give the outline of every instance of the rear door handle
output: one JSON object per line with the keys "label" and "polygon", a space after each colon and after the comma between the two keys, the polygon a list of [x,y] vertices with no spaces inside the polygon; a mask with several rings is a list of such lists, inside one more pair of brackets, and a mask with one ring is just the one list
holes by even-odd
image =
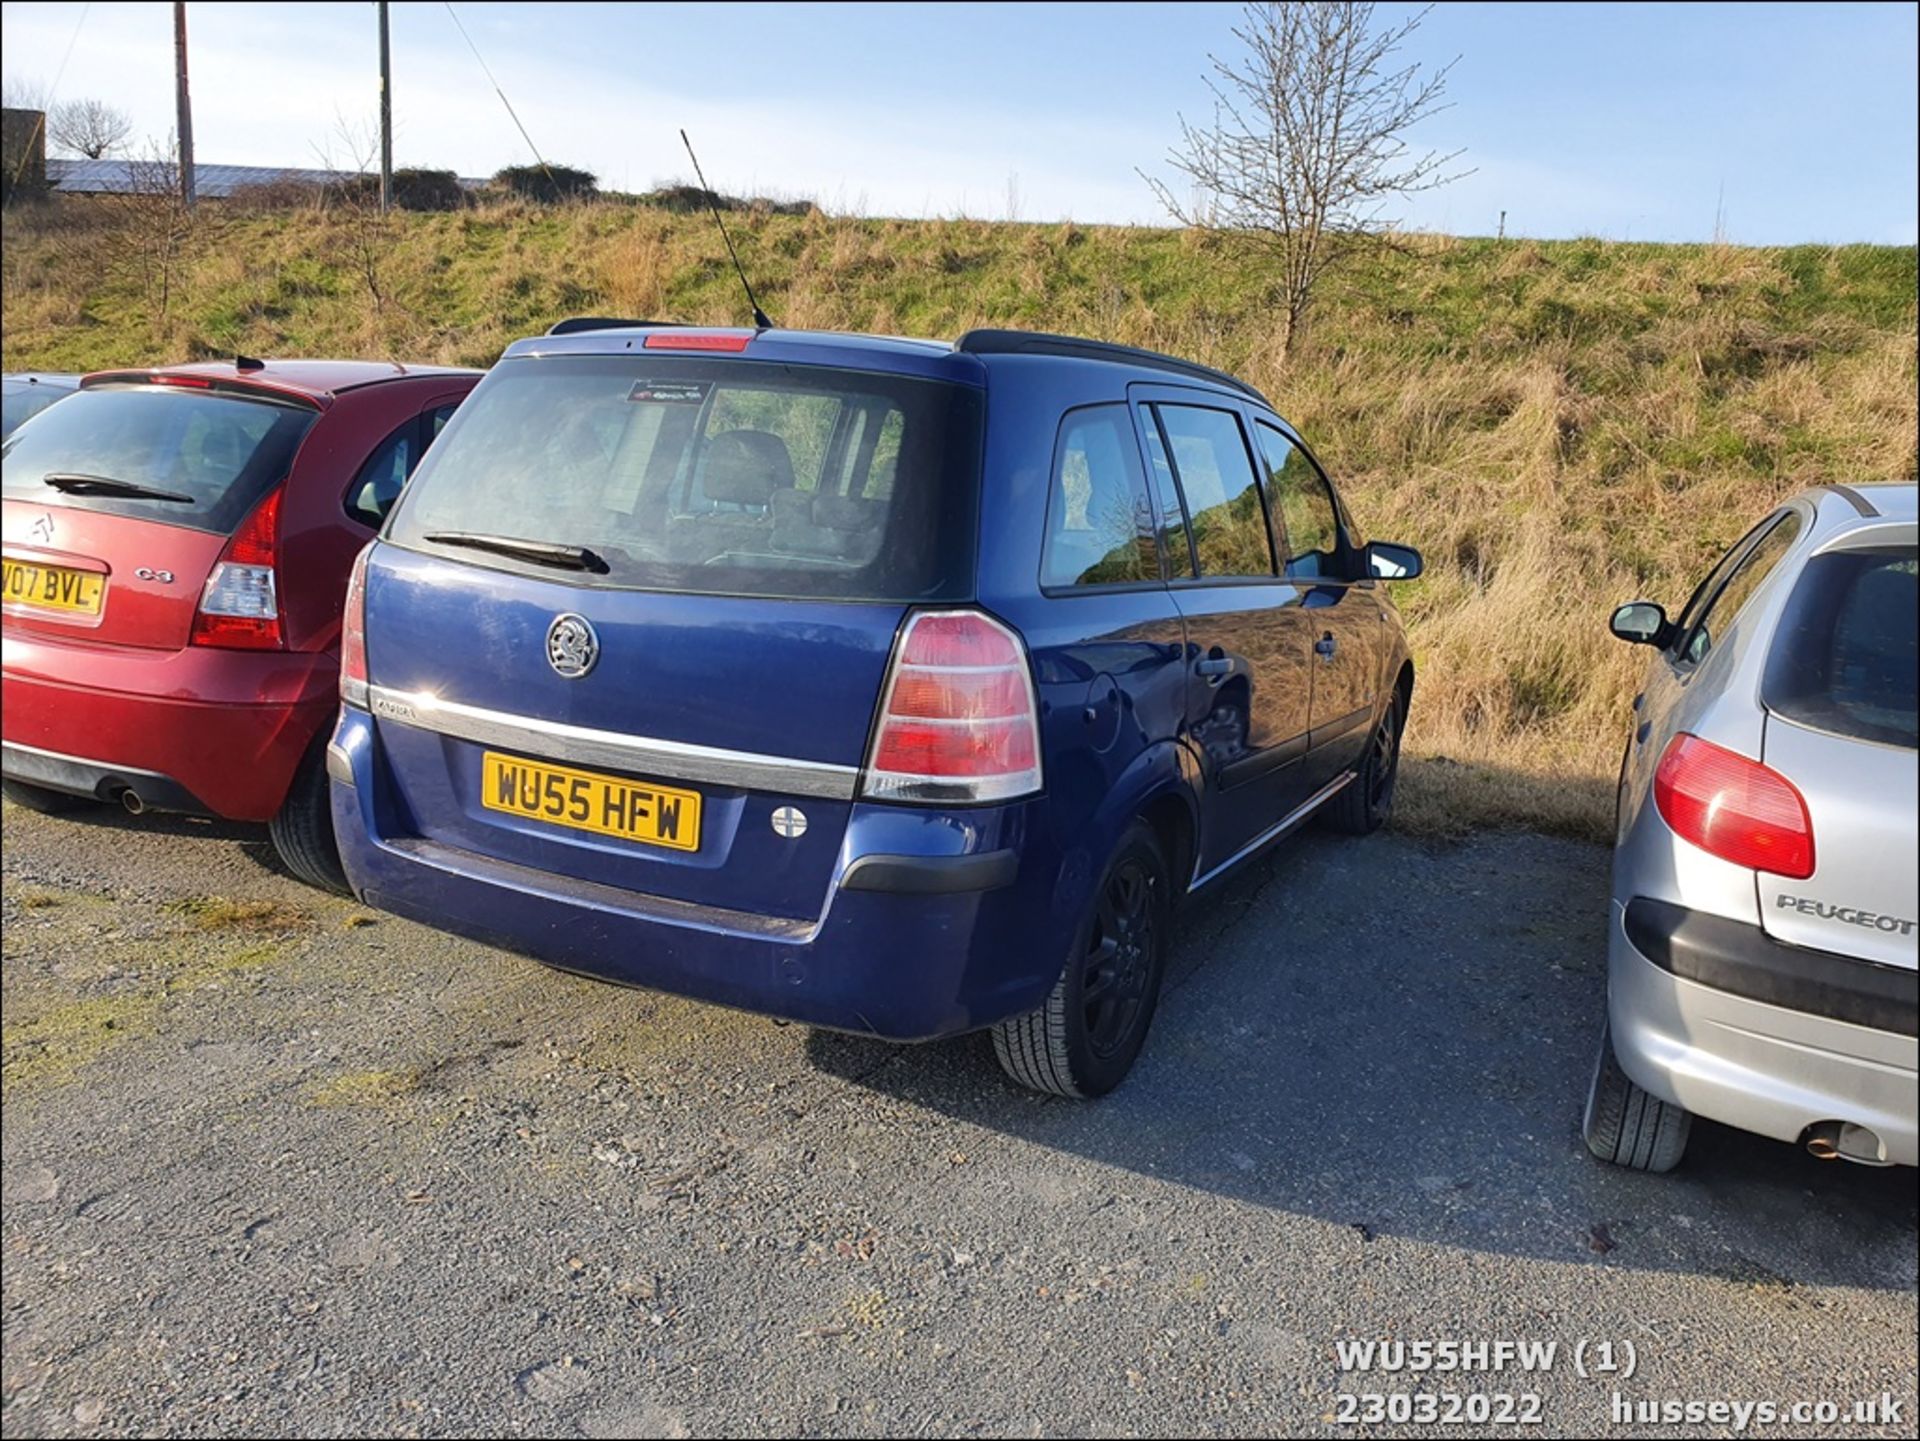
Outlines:
{"label": "rear door handle", "polygon": [[1195,674],[1210,677],[1223,677],[1231,672],[1232,660],[1224,657],[1208,657],[1196,661],[1194,666]]}
{"label": "rear door handle", "polygon": [[1337,644],[1334,636],[1329,632],[1316,642],[1314,648],[1316,653],[1329,660],[1333,658],[1336,652]]}

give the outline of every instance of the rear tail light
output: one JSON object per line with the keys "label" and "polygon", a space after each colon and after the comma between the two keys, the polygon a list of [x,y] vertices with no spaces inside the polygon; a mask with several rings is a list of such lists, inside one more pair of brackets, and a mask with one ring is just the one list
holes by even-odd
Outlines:
{"label": "rear tail light", "polygon": [[256,505],[227,543],[206,582],[195,618],[191,637],[193,644],[238,649],[282,649],[284,641],[277,601],[276,569],[279,515],[283,490],[277,487]]}
{"label": "rear tail light", "polygon": [[340,678],[341,697],[345,703],[364,708],[368,707],[369,683],[365,636],[365,577],[373,541],[361,550],[354,563],[346,595],[341,635]]}
{"label": "rear tail light", "polygon": [[1660,814],[1678,835],[1714,855],[1743,867],[1796,879],[1810,878],[1814,870],[1814,845],[1808,809],[1800,793],[1784,776],[1753,760],[1684,732],[1671,741],[1658,764],[1654,782],[1655,801]]}
{"label": "rear tail light", "polygon": [[1022,642],[1009,628],[977,611],[945,611],[914,614],[896,645],[867,762],[862,794],[875,799],[959,803],[1005,800],[1038,791],[1041,784],[1039,723],[1030,671]]}

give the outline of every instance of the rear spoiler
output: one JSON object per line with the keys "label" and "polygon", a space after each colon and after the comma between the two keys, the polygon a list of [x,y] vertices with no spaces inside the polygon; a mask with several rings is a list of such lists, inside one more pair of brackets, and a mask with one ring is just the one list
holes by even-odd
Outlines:
{"label": "rear spoiler", "polygon": [[144,371],[124,370],[89,373],[81,378],[78,388],[85,389],[111,385],[148,385],[216,392],[272,403],[285,404],[318,411],[326,408],[326,401],[308,392],[281,386],[265,381],[193,374],[170,373],[164,370]]}
{"label": "rear spoiler", "polygon": [[563,319],[553,324],[545,334],[549,336],[560,336],[577,333],[612,329],[681,327],[685,322],[589,316],[580,316]]}

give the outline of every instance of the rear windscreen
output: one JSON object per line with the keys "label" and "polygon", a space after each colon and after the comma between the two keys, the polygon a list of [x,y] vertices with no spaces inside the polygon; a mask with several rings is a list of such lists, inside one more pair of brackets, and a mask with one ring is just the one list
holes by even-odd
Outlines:
{"label": "rear windscreen", "polygon": [[[958,599],[970,594],[981,421],[981,395],[970,388],[888,374],[754,362],[594,356],[505,360],[475,390],[422,463],[390,523],[387,539],[471,563],[558,576],[583,584],[720,594],[862,600]],[[428,539],[451,533],[585,547],[606,564],[605,574],[545,570],[530,562]]]}
{"label": "rear windscreen", "polygon": [[[164,387],[105,387],[79,390],[6,438],[0,469],[4,497],[156,520],[219,533],[230,533],[263,493],[288,473],[295,450],[318,414],[310,408],[223,394]],[[108,494],[104,486],[85,494],[61,489],[48,478],[76,477],[129,484],[179,498],[167,499]]]}
{"label": "rear windscreen", "polygon": [[1916,611],[1920,609],[1920,564],[1912,547],[1831,552],[1812,558],[1796,585],[1776,636],[1763,684],[1763,701],[1774,713],[1817,729],[1859,739],[1913,748],[1920,733],[1920,702],[1916,698]]}

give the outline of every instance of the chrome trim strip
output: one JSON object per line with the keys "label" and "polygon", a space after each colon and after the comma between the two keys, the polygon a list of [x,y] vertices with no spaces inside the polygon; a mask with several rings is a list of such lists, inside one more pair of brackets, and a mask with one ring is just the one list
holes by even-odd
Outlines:
{"label": "chrome trim strip", "polygon": [[1197,891],[1237,864],[1282,835],[1305,819],[1322,804],[1355,779],[1355,773],[1348,770],[1230,857],[1202,876],[1198,876],[1189,883],[1189,892]]}
{"label": "chrome trim strip", "polygon": [[859,776],[858,767],[731,750],[626,734],[524,717],[375,685],[369,687],[368,708],[376,718],[480,744],[500,746],[533,756],[718,786],[845,800],[854,798]]}

